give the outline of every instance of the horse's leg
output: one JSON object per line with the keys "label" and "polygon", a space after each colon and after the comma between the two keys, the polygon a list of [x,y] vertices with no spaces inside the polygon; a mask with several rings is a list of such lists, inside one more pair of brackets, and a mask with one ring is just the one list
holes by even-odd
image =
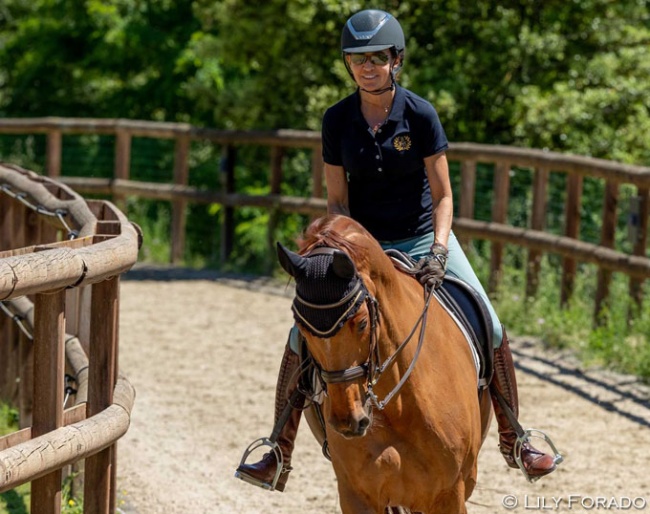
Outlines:
{"label": "horse's leg", "polygon": [[477,457],[475,457],[465,464],[469,469],[464,475],[464,500],[466,501],[469,499],[473,492],[477,483],[478,469],[478,461]]}
{"label": "horse's leg", "polygon": [[339,488],[338,486],[340,501],[339,499],[342,514],[377,514],[377,509],[370,505],[369,501],[342,481],[339,481]]}
{"label": "horse's leg", "polygon": [[434,505],[429,507],[429,510],[422,514],[467,514],[467,510],[465,502],[465,485],[463,481],[459,480],[454,488],[441,493],[436,497]]}

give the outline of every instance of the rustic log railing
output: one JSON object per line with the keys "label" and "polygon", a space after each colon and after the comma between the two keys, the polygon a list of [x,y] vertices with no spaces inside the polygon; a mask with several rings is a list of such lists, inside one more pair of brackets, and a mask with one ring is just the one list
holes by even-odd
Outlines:
{"label": "rustic log railing", "polygon": [[[271,224],[278,210],[317,216],[325,212],[320,133],[289,130],[265,131],[230,131],[196,127],[187,124],[111,119],[38,118],[34,119],[0,119],[0,134],[47,134],[46,174],[61,180],[81,193],[111,195],[118,205],[128,195],[170,201],[172,205],[171,262],[181,261],[185,245],[185,206],[190,202],[217,203],[225,206],[222,234],[222,258],[227,257],[233,245],[233,208],[241,206],[258,206],[271,210]],[[512,244],[528,249],[527,294],[535,295],[539,278],[541,257],[546,253],[562,255],[562,303],[566,303],[573,291],[578,262],[594,263],[599,270],[595,312],[599,312],[607,297],[612,271],[622,272],[630,277],[630,293],[640,304],[643,281],[650,276],[650,260],[647,256],[650,194],[650,168],[540,150],[466,143],[452,143],[448,151],[448,160],[460,163],[460,184],[458,214],[454,221],[454,229],[464,243],[474,239],[491,240],[491,290],[497,287],[502,265],[503,244]],[[62,137],[71,134],[106,134],[115,136],[114,176],[109,179],[61,177]],[[131,142],[134,137],[162,138],[175,140],[174,178],[172,184],[149,183],[130,180]],[[236,191],[234,173],[237,148],[244,144],[271,147],[269,194],[262,196],[244,195]],[[188,186],[190,145],[191,141],[207,141],[222,147],[222,186],[219,191]],[[310,197],[291,197],[281,195],[283,157],[285,148],[304,148],[312,151],[311,168],[313,188]],[[606,185],[603,203],[600,245],[579,240],[583,182],[586,177],[603,180]],[[507,207],[511,196],[510,177],[515,169],[528,169],[533,173],[529,227],[518,228],[508,224]],[[619,191],[624,184],[635,189],[635,240],[630,255],[614,249]],[[550,175],[556,173],[567,174],[563,235],[545,233]],[[494,164],[491,221],[475,221],[477,163]]]}
{"label": "rustic log railing", "polygon": [[[139,232],[114,205],[106,201],[86,201],[68,187],[51,179],[9,164],[0,164],[0,399],[18,407],[21,430],[0,438],[0,493],[31,481],[31,512],[41,514],[60,513],[63,468],[85,459],[83,475],[84,512],[93,514],[115,512],[116,442],[128,429],[135,393],[128,380],[117,373],[119,277],[136,263],[141,237]],[[74,388],[65,387],[68,379],[74,380]]]}

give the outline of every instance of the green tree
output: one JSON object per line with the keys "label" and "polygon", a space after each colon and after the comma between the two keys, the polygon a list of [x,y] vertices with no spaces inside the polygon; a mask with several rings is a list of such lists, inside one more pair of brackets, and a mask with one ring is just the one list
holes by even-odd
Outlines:
{"label": "green tree", "polygon": [[3,44],[0,50],[0,65],[2,85],[0,99],[0,116],[41,116],[124,117],[163,120],[187,120],[193,106],[183,87],[189,69],[178,67],[179,56],[198,25],[188,2],[165,0],[35,0],[28,2],[21,0],[5,0],[0,13],[0,37]]}
{"label": "green tree", "polygon": [[633,162],[648,162],[647,142],[650,45],[648,0],[584,0],[579,2],[528,0],[462,2],[458,0],[367,1],[363,0],[270,0],[256,4],[247,0],[33,0],[4,0],[0,12],[0,116],[51,115],[125,117],[189,122],[222,128],[290,128],[319,130],[323,109],[354,89],[342,63],[339,46],[340,31],[347,17],[363,8],[378,7],[396,14],[407,36],[407,56],[402,78],[403,84],[435,103],[450,139],[541,147]]}

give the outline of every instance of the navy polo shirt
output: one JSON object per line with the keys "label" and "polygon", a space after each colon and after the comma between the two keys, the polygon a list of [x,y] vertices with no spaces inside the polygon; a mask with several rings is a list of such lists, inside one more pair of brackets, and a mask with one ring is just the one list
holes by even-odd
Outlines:
{"label": "navy polo shirt", "polygon": [[358,91],[340,101],[325,112],[322,125],[323,157],[326,164],[344,167],[348,183],[348,199],[351,216],[360,223],[379,241],[395,241],[418,236],[432,231],[432,200],[423,159],[444,151],[449,145],[436,111],[430,102],[397,85],[392,108],[386,121],[374,135],[361,113],[360,96]]}

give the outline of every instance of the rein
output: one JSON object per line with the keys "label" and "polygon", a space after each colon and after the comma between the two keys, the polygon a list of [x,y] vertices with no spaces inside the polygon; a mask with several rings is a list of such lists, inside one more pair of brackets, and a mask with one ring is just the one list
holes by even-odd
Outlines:
{"label": "rein", "polygon": [[[365,363],[342,370],[331,371],[323,369],[318,363],[312,360],[317,368],[325,390],[327,384],[335,384],[347,382],[361,378],[365,378],[367,383],[367,397],[378,410],[383,410],[390,401],[401,389],[412,373],[420,353],[424,339],[428,310],[433,293],[433,289],[425,290],[425,303],[421,314],[407,337],[385,361],[381,362],[378,343],[377,330],[379,323],[379,305],[377,300],[370,294],[360,278],[357,278],[357,282],[351,291],[340,300],[329,304],[316,304],[306,301],[296,293],[295,301],[310,308],[322,310],[334,309],[349,303],[349,306],[328,330],[318,330],[301,315],[297,309],[293,309],[300,322],[305,324],[314,334],[323,337],[329,337],[337,332],[338,324],[350,314],[357,304],[362,295],[367,305],[370,318],[370,337],[368,358]],[[383,374],[393,365],[400,354],[416,333],[419,325],[420,329],[417,347],[413,358],[408,368],[396,386],[386,395],[384,399],[380,400],[374,391],[374,387],[378,382]],[[339,250],[326,247],[320,247],[313,250],[307,256],[318,254],[329,254]]]}
{"label": "rein", "polygon": [[[372,402],[379,410],[383,410],[390,401],[399,391],[408,379],[415,366],[423,344],[428,312],[430,301],[433,295],[433,288],[426,293],[425,305],[421,314],[407,338],[402,342],[391,356],[380,366],[371,366],[371,371],[368,375],[368,394]],[[410,341],[417,328],[420,324],[420,332],[418,340],[418,344],[413,358],[409,366],[397,385],[380,401],[374,392],[373,387],[377,383],[381,376],[395,361],[399,354]]]}

